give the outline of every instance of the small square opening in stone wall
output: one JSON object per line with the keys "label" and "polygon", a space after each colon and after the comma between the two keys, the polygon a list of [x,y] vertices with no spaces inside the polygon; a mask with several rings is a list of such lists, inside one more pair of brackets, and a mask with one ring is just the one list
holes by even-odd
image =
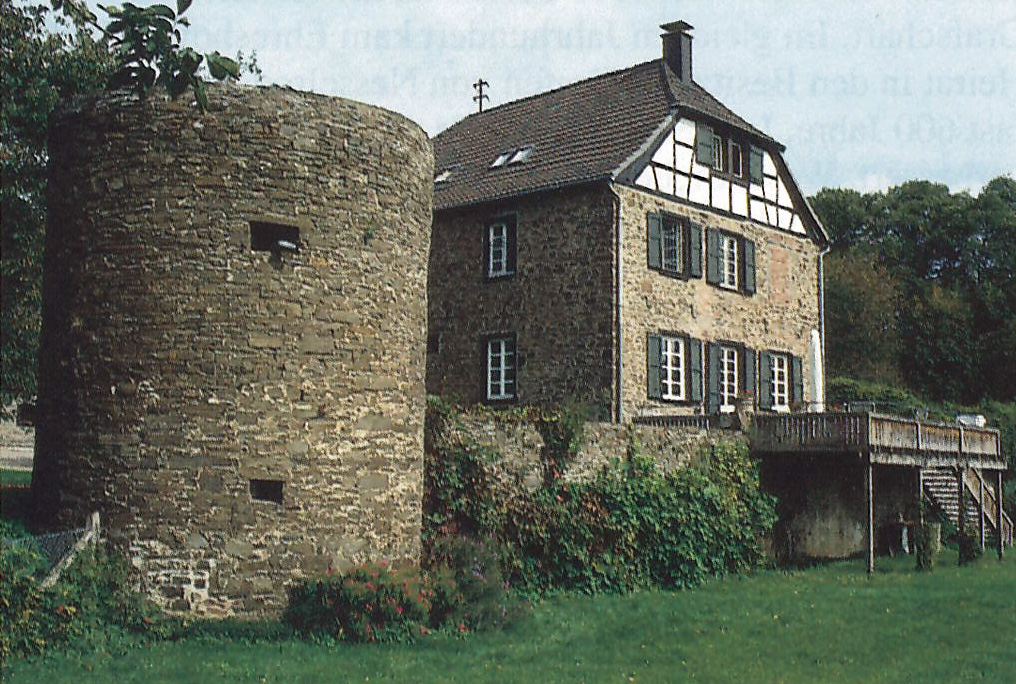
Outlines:
{"label": "small square opening in stone wall", "polygon": [[298,226],[258,221],[250,221],[251,237],[251,249],[255,251],[266,251],[275,253],[284,252],[295,252],[300,250],[300,230]]}
{"label": "small square opening in stone wall", "polygon": [[283,482],[280,480],[256,479],[250,479],[250,490],[252,498],[256,501],[264,501],[279,504],[283,504]]}

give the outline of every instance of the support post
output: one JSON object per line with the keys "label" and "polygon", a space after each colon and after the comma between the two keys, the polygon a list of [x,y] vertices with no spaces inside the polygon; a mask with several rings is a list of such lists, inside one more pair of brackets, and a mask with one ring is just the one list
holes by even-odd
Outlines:
{"label": "support post", "polygon": [[986,515],[985,510],[985,494],[983,478],[979,475],[978,479],[979,485],[979,531],[980,547],[983,554],[985,547],[985,519]]}
{"label": "support post", "polygon": [[996,520],[997,542],[997,550],[998,558],[1001,562],[1003,558],[1004,539],[1003,541],[1003,515],[1002,496],[1003,472],[1001,469],[997,471],[997,485],[995,501],[996,503]]}
{"label": "support post", "polygon": [[923,469],[918,465],[917,472],[917,500],[918,522],[922,528],[925,522],[924,517],[923,494]]}
{"label": "support post", "polygon": [[866,466],[865,475],[865,487],[867,518],[867,571],[870,575],[874,570],[874,519],[873,496],[873,467],[871,463],[869,454]]}
{"label": "support post", "polygon": [[957,526],[960,537],[965,536],[965,508],[964,491],[965,487],[964,482],[964,472],[962,466],[956,468],[957,478],[958,521]]}

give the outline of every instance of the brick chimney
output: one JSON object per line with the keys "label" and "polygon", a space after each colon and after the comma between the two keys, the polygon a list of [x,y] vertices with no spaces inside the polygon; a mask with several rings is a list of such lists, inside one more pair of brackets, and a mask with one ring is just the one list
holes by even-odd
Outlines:
{"label": "brick chimney", "polygon": [[682,20],[665,24],[659,27],[666,32],[662,34],[663,54],[664,59],[676,76],[681,82],[688,83],[692,82],[692,37],[689,32],[694,27]]}

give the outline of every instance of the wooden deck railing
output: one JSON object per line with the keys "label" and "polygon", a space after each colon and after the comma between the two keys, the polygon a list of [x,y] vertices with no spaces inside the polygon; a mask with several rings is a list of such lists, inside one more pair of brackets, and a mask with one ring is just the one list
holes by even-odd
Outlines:
{"label": "wooden deck railing", "polygon": [[995,429],[966,427],[870,413],[817,413],[811,414],[769,415],[759,414],[754,417],[752,442],[755,451],[773,453],[821,453],[838,452],[916,454],[927,454],[982,458],[1001,461],[999,433]]}
{"label": "wooden deck railing", "polygon": [[[981,519],[981,524],[985,523],[998,533],[997,527],[999,498],[997,492],[997,485],[985,481],[980,471],[973,468],[966,468],[964,474],[964,483],[978,505],[982,514]],[[1001,533],[1005,544],[1010,546],[1014,541],[1014,522],[1003,509],[1001,513],[1002,525]]]}

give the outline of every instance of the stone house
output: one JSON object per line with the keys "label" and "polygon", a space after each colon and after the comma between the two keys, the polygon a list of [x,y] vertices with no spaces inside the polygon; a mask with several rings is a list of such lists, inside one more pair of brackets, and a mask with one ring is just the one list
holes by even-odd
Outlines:
{"label": "stone house", "polygon": [[779,411],[821,402],[821,382],[805,382],[819,370],[822,312],[821,257],[829,239],[783,160],[784,146],[724,106],[692,79],[692,27],[681,21],[663,25],[661,58],[472,114],[434,137],[435,158],[434,213],[428,283],[427,392],[454,397],[466,403],[555,405],[574,401],[597,406],[602,417],[622,423],[641,418],[730,413],[750,397],[757,409]]}

